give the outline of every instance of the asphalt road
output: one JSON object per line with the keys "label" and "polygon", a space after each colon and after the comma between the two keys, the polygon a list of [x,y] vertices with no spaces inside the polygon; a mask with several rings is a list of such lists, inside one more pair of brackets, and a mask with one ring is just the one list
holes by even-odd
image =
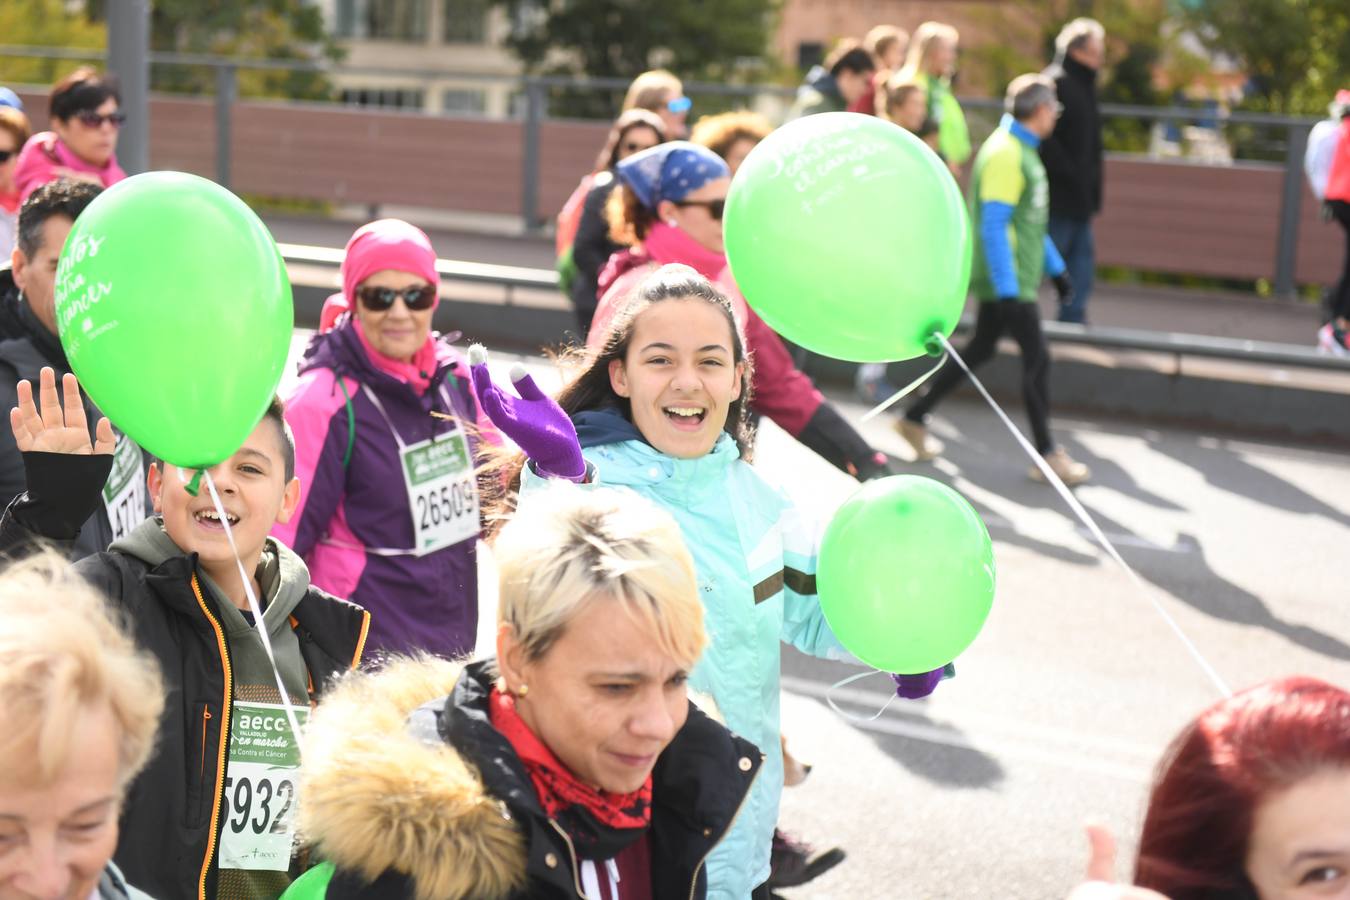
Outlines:
{"label": "asphalt road", "polygon": [[[793,751],[816,766],[805,785],[784,791],[782,825],[818,847],[843,846],[848,861],[812,884],[783,892],[788,898],[1057,898],[1069,892],[1087,859],[1081,823],[1091,817],[1107,822],[1122,836],[1121,875],[1125,874],[1151,771],[1166,743],[1185,721],[1221,695],[1152,605],[1163,607],[1232,689],[1296,672],[1350,685],[1350,623],[1347,619],[1345,549],[1350,543],[1350,459],[1330,451],[1231,440],[1179,430],[1060,418],[1055,433],[1072,454],[1092,466],[1094,479],[1076,493],[1144,583],[1141,589],[1101,552],[1052,490],[1026,479],[1027,461],[990,409],[955,399],[940,409],[932,430],[947,444],[941,460],[905,467],[953,485],[976,506],[993,535],[999,586],[993,612],[978,641],[958,660],[958,675],[925,701],[896,701],[874,722],[850,721],[829,708],[827,695],[855,719],[875,713],[886,700],[886,680],[879,676],[831,692],[833,683],[860,670],[784,652],[784,724]],[[761,430],[756,464],[823,521],[856,485],[769,424]],[[902,444],[883,419],[863,427],[877,446],[904,460]],[[542,385],[557,383],[547,363],[530,361]],[[840,405],[854,421],[863,409],[842,396]],[[503,375],[512,357],[493,359]]]}

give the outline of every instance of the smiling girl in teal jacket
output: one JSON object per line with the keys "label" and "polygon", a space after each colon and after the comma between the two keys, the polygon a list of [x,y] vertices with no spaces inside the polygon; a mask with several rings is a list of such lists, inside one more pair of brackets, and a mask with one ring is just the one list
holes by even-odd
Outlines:
{"label": "smiling girl in teal jacket", "polygon": [[710,899],[743,900],[769,877],[770,846],[783,782],[778,707],[782,641],[810,654],[833,659],[851,659],[828,626],[815,594],[815,536],[788,498],[764,481],[749,463],[749,433],[745,419],[751,368],[728,300],[690,267],[668,264],[640,285],[613,327],[609,340],[553,402],[518,366],[511,374],[521,398],[511,397],[491,383],[480,347],[471,352],[475,389],[489,418],[520,445],[526,457],[525,488],[542,476],[625,486],[661,504],[676,517],[696,564],[711,643],[691,676],[691,687],[712,698],[729,728],[760,747],[766,761],[732,831],[707,860]]}

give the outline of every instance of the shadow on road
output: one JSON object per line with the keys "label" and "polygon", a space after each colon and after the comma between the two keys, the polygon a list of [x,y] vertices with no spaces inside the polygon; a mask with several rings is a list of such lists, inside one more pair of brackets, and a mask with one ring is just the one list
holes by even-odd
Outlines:
{"label": "shadow on road", "polygon": [[1206,446],[1198,438],[1192,443],[1184,443],[1174,440],[1153,444],[1151,448],[1195,470],[1213,487],[1267,506],[1296,514],[1321,516],[1336,524],[1350,528],[1350,515],[1244,458],[1240,451],[1223,446]]}
{"label": "shadow on road", "polygon": [[[1301,646],[1320,654],[1342,660],[1350,660],[1350,646],[1337,637],[1304,624],[1288,622],[1275,615],[1261,598],[1219,575],[1207,561],[1202,543],[1195,535],[1178,534],[1177,547],[1187,547],[1186,553],[1175,553],[1172,548],[1150,547],[1145,540],[1116,546],[1123,560],[1144,579],[1177,599],[1214,618],[1270,630]],[[1106,534],[1131,535],[1129,529],[1085,503],[1085,507]],[[1077,521],[1066,508],[1063,514],[1076,525]]]}
{"label": "shadow on road", "polygon": [[880,749],[914,775],[937,785],[954,788],[973,789],[991,788],[1002,782],[1006,772],[996,758],[970,745],[960,730],[945,722],[934,722],[923,716],[921,704],[910,701],[905,708],[904,723],[918,723],[941,732],[942,740],[891,734],[868,730],[868,736]]}

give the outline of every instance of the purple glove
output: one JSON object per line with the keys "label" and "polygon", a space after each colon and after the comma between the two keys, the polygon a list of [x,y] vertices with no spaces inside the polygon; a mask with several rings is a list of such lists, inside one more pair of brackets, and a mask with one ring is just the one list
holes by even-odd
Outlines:
{"label": "purple glove", "polygon": [[481,407],[493,424],[514,441],[534,464],[535,470],[539,475],[579,481],[585,477],[586,469],[575,427],[567,415],[554,400],[542,392],[520,364],[513,366],[510,375],[519,397],[512,396],[494,384],[486,364],[487,352],[480,344],[472,344],[469,351],[473,387]]}
{"label": "purple glove", "polygon": [[891,678],[896,683],[896,695],[904,699],[920,699],[930,695],[941,681],[948,677],[954,677],[955,672],[954,665],[949,663],[945,666],[925,673],[915,674],[891,674]]}

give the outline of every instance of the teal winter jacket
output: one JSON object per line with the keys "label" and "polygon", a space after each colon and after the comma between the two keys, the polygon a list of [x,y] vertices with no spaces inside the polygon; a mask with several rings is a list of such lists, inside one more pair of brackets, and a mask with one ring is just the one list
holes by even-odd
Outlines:
{"label": "teal winter jacket", "polygon": [[691,675],[690,688],[713,698],[727,727],[759,747],[765,762],[732,830],[707,860],[709,900],[747,900],[752,889],[768,879],[770,848],[784,781],[780,737],[780,642],[786,642],[811,655],[851,661],[826,622],[815,594],[816,534],[785,495],[767,483],[749,464],[741,460],[731,436],[722,434],[710,453],[698,459],[676,459],[652,448],[617,410],[580,413],[575,419],[586,459],[594,465],[596,485],[629,488],[668,509],[679,525],[696,565],[710,643]]}

